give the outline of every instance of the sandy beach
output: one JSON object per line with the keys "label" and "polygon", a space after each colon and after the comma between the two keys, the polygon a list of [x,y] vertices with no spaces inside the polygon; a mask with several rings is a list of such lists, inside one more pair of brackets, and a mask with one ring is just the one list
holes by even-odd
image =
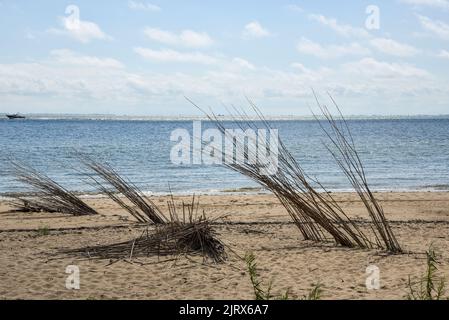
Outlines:
{"label": "sandy beach", "polygon": [[[136,225],[132,218],[109,199],[90,197],[85,201],[98,209],[101,215],[77,217],[52,213],[26,213],[14,212],[4,201],[0,202],[0,299],[253,299],[253,293],[245,263],[239,258],[251,250],[255,255],[261,279],[266,282],[273,280],[273,294],[281,294],[288,290],[292,299],[299,299],[308,293],[313,284],[320,283],[323,291],[321,299],[404,299],[408,292],[407,285],[408,277],[419,277],[426,269],[425,252],[432,243],[439,256],[439,272],[449,278],[449,255],[446,249],[449,243],[449,192],[376,193],[406,254],[391,255],[375,250],[346,249],[330,244],[319,244],[302,240],[301,234],[277,199],[269,194],[202,195],[199,200],[209,217],[224,217],[214,225],[221,240],[236,253],[229,252],[229,260],[222,264],[204,263],[200,257],[180,257],[176,260],[155,257],[111,263],[107,260],[93,260],[67,257],[55,259],[55,254],[60,250],[129,240],[140,234],[145,227]],[[355,194],[339,193],[334,196],[349,215],[362,220],[367,219],[364,207]],[[68,265],[79,265],[81,282],[79,290],[69,290],[64,286],[67,276],[65,272]],[[380,268],[380,290],[367,290],[365,283],[367,276],[366,269],[370,264]],[[155,203],[164,208],[168,197],[160,196],[154,198]],[[44,228],[48,228],[49,234],[40,232]]]}

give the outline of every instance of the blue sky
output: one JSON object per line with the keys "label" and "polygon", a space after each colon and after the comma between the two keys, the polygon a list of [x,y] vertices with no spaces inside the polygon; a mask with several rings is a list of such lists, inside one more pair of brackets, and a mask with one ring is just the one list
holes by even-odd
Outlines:
{"label": "blue sky", "polygon": [[327,1],[202,1],[198,0],[132,1],[12,1],[0,0],[0,112],[47,113],[103,113],[123,115],[186,115],[199,113],[183,97],[188,97],[205,107],[211,107],[220,112],[224,105],[246,106],[245,96],[249,97],[267,114],[308,115],[313,104],[312,88],[325,99],[327,91],[336,99],[346,114],[367,115],[449,114],[449,0]]}

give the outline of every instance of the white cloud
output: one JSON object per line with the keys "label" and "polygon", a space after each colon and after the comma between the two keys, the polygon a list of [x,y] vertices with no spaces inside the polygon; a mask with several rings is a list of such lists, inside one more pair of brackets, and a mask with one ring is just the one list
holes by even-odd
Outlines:
{"label": "white cloud", "polygon": [[205,47],[209,46],[213,44],[213,41],[207,33],[203,32],[199,33],[191,30],[185,30],[181,32],[180,38],[183,44],[190,47]]}
{"label": "white cloud", "polygon": [[158,42],[171,45],[180,45],[188,47],[206,47],[211,46],[214,42],[208,34],[204,32],[197,32],[190,30],[183,30],[180,34],[176,34],[172,32],[163,30],[156,28],[151,28],[147,27],[144,31],[145,35],[151,39]]}
{"label": "white cloud", "polygon": [[415,81],[418,78],[427,78],[431,76],[426,70],[418,68],[412,65],[403,63],[390,63],[386,62],[378,61],[372,58],[365,58],[359,61],[345,64],[344,67],[347,72],[354,73],[370,77],[383,78],[381,79],[390,78],[407,78],[411,79]]}
{"label": "white cloud", "polygon": [[413,56],[419,53],[419,50],[412,46],[407,44],[400,43],[391,39],[383,38],[377,38],[370,40],[370,44],[379,51],[383,53],[395,56],[402,57],[408,57]]}
{"label": "white cloud", "polygon": [[133,49],[135,53],[147,60],[155,62],[168,63],[188,63],[201,64],[230,72],[237,72],[242,70],[251,71],[257,70],[256,66],[247,60],[240,57],[228,58],[222,55],[210,55],[199,52],[182,52],[170,49],[153,50],[148,48],[137,47]]}
{"label": "white cloud", "polygon": [[243,36],[247,38],[260,38],[267,37],[272,35],[270,31],[264,28],[260,23],[256,21],[253,21],[244,26]]}
{"label": "white cloud", "polygon": [[[41,61],[30,63],[0,64],[0,96],[13,102],[27,102],[33,106],[42,104],[43,109],[45,104],[51,105],[50,100],[57,105],[72,104],[76,105],[79,101],[93,101],[100,103],[110,103],[114,101],[122,103],[127,98],[123,96],[126,76],[123,65],[115,59],[90,56],[84,56],[66,49],[52,51],[49,58]],[[65,112],[56,107],[55,112]],[[89,108],[84,112],[91,112],[91,103]],[[79,111],[81,110],[76,106],[74,110]]]}
{"label": "white cloud", "polygon": [[176,34],[156,28],[151,28],[147,27],[144,31],[145,35],[151,39],[162,43],[174,45],[172,44],[178,44],[178,43],[180,39],[179,38]]}
{"label": "white cloud", "polygon": [[156,50],[138,47],[133,49],[137,54],[146,59],[151,61],[160,62],[166,62],[189,63],[193,63],[209,65],[217,63],[218,59],[212,56],[197,52],[181,52],[169,49]]}
{"label": "white cloud", "polygon": [[255,70],[256,68],[255,66],[246,60],[238,57],[237,57],[232,60],[232,61],[239,66],[239,67],[244,68],[251,70]]}
{"label": "white cloud", "polygon": [[291,67],[301,72],[301,75],[308,78],[310,82],[311,81],[319,81],[331,76],[332,76],[333,72],[332,69],[325,67],[321,67],[317,69],[314,69],[308,68],[301,63],[296,62],[291,64]]}
{"label": "white cloud", "polygon": [[357,43],[351,43],[347,45],[333,45],[323,46],[320,44],[306,38],[302,38],[297,46],[297,50],[301,53],[311,55],[323,59],[333,59],[338,58],[343,56],[354,55],[366,55],[370,53],[368,49],[363,47]]}
{"label": "white cloud", "polygon": [[129,2],[128,0],[128,7],[131,9],[136,10],[147,11],[156,12],[161,11],[161,8],[159,6],[149,3],[143,2],[139,2],[130,0]]}
{"label": "white cloud", "polygon": [[100,68],[124,68],[123,64],[117,60],[112,58],[100,58],[95,56],[91,56],[81,55],[73,51],[66,49],[59,49],[57,50],[52,50],[50,53],[51,57],[57,62],[65,65],[82,66],[86,66]]}
{"label": "white cloud", "polygon": [[49,33],[69,36],[83,43],[87,43],[94,39],[105,40],[111,40],[112,37],[103,32],[97,24],[93,22],[80,20],[74,21],[69,17],[61,17],[60,19],[63,29],[57,29],[53,28],[48,30]]}
{"label": "white cloud", "polygon": [[309,72],[309,69],[305,67],[302,63],[298,63],[296,62],[291,64],[291,67],[295,68],[301,71],[302,72]]}
{"label": "white cloud", "polygon": [[355,27],[345,24],[340,24],[336,19],[332,18],[328,18],[322,15],[310,14],[309,18],[322,24],[323,25],[328,27],[335,31],[338,34],[345,37],[358,37],[365,38],[370,36],[368,32],[364,29]]}
{"label": "white cloud", "polygon": [[433,20],[425,16],[419,15],[417,15],[418,18],[421,24],[424,29],[445,40],[449,40],[449,25],[441,21],[437,20]]}
{"label": "white cloud", "polygon": [[441,58],[449,59],[449,51],[445,50],[441,50],[437,56]]}
{"label": "white cloud", "polygon": [[[330,68],[311,68],[298,63],[292,65],[293,71],[278,70],[262,67],[248,71],[242,58],[233,59],[217,58],[218,63],[197,70],[193,73],[174,72],[131,72],[125,68],[111,68],[107,58],[88,57],[65,50],[60,50],[52,53],[47,60],[28,63],[0,64],[0,97],[5,104],[15,107],[22,112],[87,112],[102,112],[143,114],[149,112],[157,113],[156,109],[148,109],[148,105],[163,107],[164,113],[190,113],[179,107],[186,105],[183,96],[190,96],[202,105],[217,104],[219,100],[228,103],[242,102],[245,94],[253,99],[262,101],[264,106],[271,105],[270,113],[281,113],[283,106],[288,105],[287,112],[298,111],[294,106],[306,104],[312,100],[310,86],[320,92],[329,91],[337,100],[344,96],[346,103],[355,98],[353,113],[382,112],[391,113],[394,106],[406,106],[401,109],[403,113],[409,113],[412,103],[417,107],[440,101],[447,101],[449,94],[449,87],[444,79],[435,78],[426,71],[409,64],[381,62],[370,58]],[[373,109],[367,109],[369,103]],[[28,106],[26,110],[19,106]],[[382,108],[378,107],[381,100]],[[92,111],[92,105],[97,106]]]}
{"label": "white cloud", "polygon": [[449,9],[449,1],[447,0],[400,0],[400,2],[412,5],[419,6],[426,6],[438,8]]}

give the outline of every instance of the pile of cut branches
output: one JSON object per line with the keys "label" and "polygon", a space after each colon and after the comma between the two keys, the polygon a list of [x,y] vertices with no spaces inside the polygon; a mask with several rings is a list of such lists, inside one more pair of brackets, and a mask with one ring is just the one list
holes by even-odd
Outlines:
{"label": "pile of cut branches", "polygon": [[173,197],[168,202],[168,206],[170,214],[170,221],[159,224],[155,224],[153,231],[148,228],[137,238],[127,241],[105,245],[84,247],[75,249],[62,251],[63,254],[83,257],[87,257],[91,259],[104,259],[121,260],[154,256],[164,256],[197,255],[202,256],[204,261],[210,260],[216,263],[224,262],[227,258],[224,244],[218,239],[215,231],[212,226],[212,221],[206,217],[204,211],[199,217],[197,212],[200,203],[196,200],[194,195],[190,204],[182,203],[182,218],[178,214]]}

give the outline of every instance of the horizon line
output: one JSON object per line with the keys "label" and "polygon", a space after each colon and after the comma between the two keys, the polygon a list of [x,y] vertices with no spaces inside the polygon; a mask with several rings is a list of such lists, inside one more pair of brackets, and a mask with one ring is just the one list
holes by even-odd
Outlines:
{"label": "horizon line", "polygon": [[[18,113],[36,120],[55,119],[73,119],[98,120],[180,120],[209,120],[206,115],[183,114],[173,115],[175,114],[147,115],[117,114],[91,113],[84,114],[72,113]],[[394,114],[390,115],[380,114],[352,114],[350,115],[344,115],[344,118],[349,119],[400,119],[411,118],[415,119],[424,118],[449,118],[449,114]],[[314,120],[316,116],[312,115],[277,114],[265,114],[264,117],[270,120]],[[232,114],[225,114],[217,113],[216,116],[224,120],[235,120]],[[258,120],[257,114],[253,117],[249,116],[249,120]],[[0,112],[0,115],[6,118],[7,113]],[[317,118],[323,118],[319,114]]]}

